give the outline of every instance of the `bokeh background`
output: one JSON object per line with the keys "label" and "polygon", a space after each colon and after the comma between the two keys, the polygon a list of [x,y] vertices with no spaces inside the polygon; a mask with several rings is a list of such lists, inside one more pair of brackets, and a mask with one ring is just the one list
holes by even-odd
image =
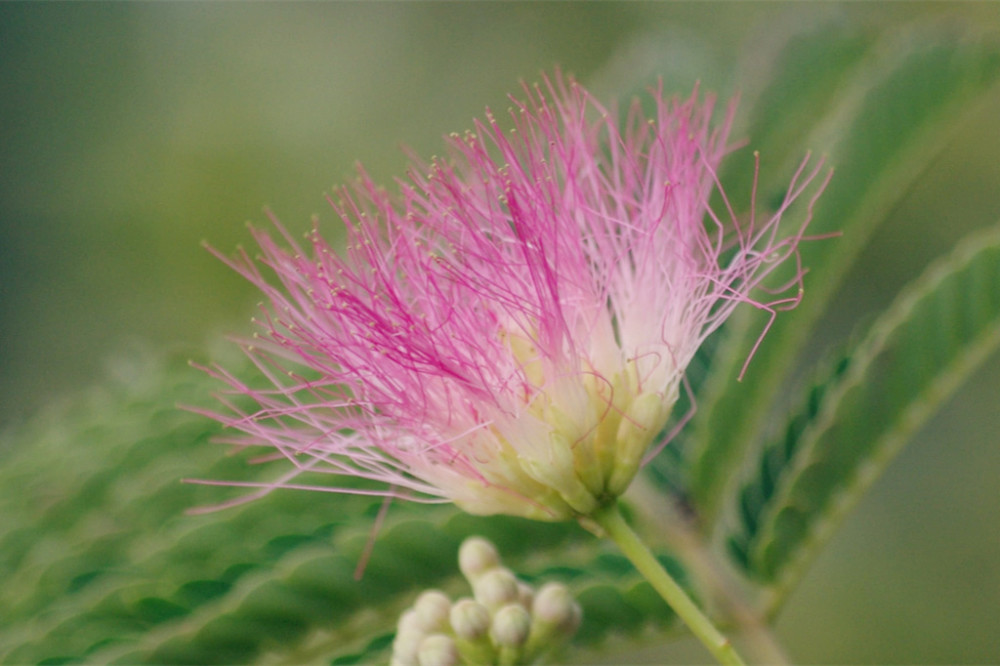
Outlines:
{"label": "bokeh background", "polygon": [[[486,105],[502,110],[518,82],[559,66],[601,91],[614,92],[623,75],[655,74],[655,62],[669,62],[674,80],[697,79],[727,95],[753,74],[752,60],[780,30],[827,15],[882,30],[913,21],[955,22],[1000,32],[1000,5],[993,3],[377,3],[0,3],[0,425],[14,425],[51,401],[101,379],[114,355],[139,347],[200,356],[226,332],[244,333],[257,296],[199,245],[202,239],[225,251],[249,240],[244,221],[264,222],[266,205],[295,230],[306,229],[315,213],[332,235],[337,229],[322,194],[352,176],[356,160],[382,182],[405,172],[404,144],[425,157],[438,151],[442,134],[464,130]],[[993,359],[901,455],[818,562],[781,617],[778,632],[796,660],[810,663],[1000,663],[1000,378],[1000,361]],[[957,118],[955,138],[878,232],[838,297],[821,335],[836,340],[886,305],[898,288],[969,230],[1000,221],[1000,97]],[[657,647],[633,656],[653,664],[665,658]],[[665,654],[685,657],[683,644]]]}

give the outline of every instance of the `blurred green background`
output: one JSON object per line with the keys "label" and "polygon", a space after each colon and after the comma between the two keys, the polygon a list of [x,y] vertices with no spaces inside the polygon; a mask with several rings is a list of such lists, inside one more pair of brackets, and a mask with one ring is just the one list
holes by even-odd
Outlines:
{"label": "blurred green background", "polygon": [[[383,182],[405,171],[403,144],[428,157],[440,148],[442,134],[465,129],[486,105],[506,109],[505,94],[557,64],[602,92],[619,92],[623,72],[636,79],[656,72],[655,62],[669,62],[673,74],[728,94],[753,75],[753,55],[766,52],[773,34],[825,15],[884,30],[915,20],[952,22],[1000,32],[1000,5],[993,3],[580,3],[407,3],[284,3],[0,4],[0,424],[17,423],[44,404],[101,379],[110,357],[136,345],[194,355],[225,333],[246,333],[256,294],[198,245],[204,239],[225,252],[249,239],[243,221],[263,222],[266,205],[294,229],[305,229],[314,213],[333,231],[337,226],[321,195],[352,176],[356,160]],[[796,660],[812,663],[976,663],[1000,661],[1000,419],[1000,363],[996,359],[970,382],[893,465],[797,591],[779,623],[779,632]],[[968,231],[1000,220],[1000,97],[958,119],[955,139],[872,239],[823,328],[825,338],[838,339],[883,307],[900,287]],[[635,657],[655,664],[662,653],[646,652]]]}

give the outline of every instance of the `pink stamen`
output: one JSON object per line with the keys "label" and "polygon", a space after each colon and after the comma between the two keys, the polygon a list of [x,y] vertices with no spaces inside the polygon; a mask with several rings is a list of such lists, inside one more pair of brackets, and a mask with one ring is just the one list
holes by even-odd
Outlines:
{"label": "pink stamen", "polygon": [[[621,418],[638,393],[675,397],[681,386],[691,395],[683,372],[700,345],[743,302],[771,315],[747,360],[748,364],[778,312],[798,305],[804,272],[798,252],[817,198],[830,178],[818,179],[824,163],[801,162],[777,211],[761,216],[756,209],[760,158],[755,154],[749,215],[742,226],[717,177],[722,158],[735,147],[727,143],[736,108],[730,103],[720,126],[710,125],[714,102],[695,91],[686,100],[666,99],[661,85],[650,91],[656,108],[648,119],[637,100],[628,106],[622,128],[615,109],[598,103],[580,84],[557,73],[535,86],[523,85],[524,100],[513,99],[510,133],[489,113],[466,134],[447,139],[448,155],[425,163],[417,159],[395,195],[380,189],[360,167],[357,180],[327,198],[346,229],[346,249],[338,254],[314,228],[301,246],[270,212],[281,246],[264,231],[251,229],[262,255],[256,262],[241,248],[234,259],[208,249],[260,289],[267,299],[257,323],[260,339],[243,345],[268,388],[254,388],[220,367],[204,369],[258,406],[248,413],[222,395],[223,412],[201,411],[243,434],[240,444],[272,449],[258,460],[287,459],[294,466],[273,483],[203,481],[261,489],[250,498],[281,488],[300,488],[433,502],[454,500],[473,512],[565,516],[567,508],[538,500],[547,490],[517,465],[547,446],[557,425],[541,420],[551,406],[584,425],[568,439],[582,451],[606,418]],[[299,475],[316,473],[356,476],[373,482],[371,489],[292,482]],[[782,216],[813,186],[802,222],[788,232]],[[781,285],[768,284],[769,275],[794,256],[792,277]],[[597,384],[601,399],[581,399],[583,386]],[[707,202],[715,191],[721,192],[722,211],[712,211]],[[651,456],[667,443],[649,447]]]}

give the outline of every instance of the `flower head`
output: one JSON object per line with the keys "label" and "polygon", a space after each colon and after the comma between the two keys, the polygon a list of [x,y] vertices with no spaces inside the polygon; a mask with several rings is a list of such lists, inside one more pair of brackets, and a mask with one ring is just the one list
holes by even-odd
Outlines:
{"label": "flower head", "polygon": [[665,99],[661,88],[651,91],[656,110],[647,118],[636,101],[622,121],[574,81],[558,76],[524,89],[525,101],[514,100],[513,129],[505,132],[490,113],[469,132],[449,137],[447,157],[415,165],[393,195],[374,184],[365,173],[329,200],[347,229],[347,250],[339,255],[314,228],[303,248],[275,221],[288,250],[258,229],[253,232],[263,254],[257,263],[244,252],[228,262],[267,296],[258,340],[244,349],[274,385],[257,390],[221,369],[212,370],[257,405],[246,412],[224,397],[231,412],[212,415],[243,433],[240,443],[272,448],[294,464],[284,477],[262,488],[305,487],[293,478],[305,471],[360,477],[382,486],[364,489],[319,485],[320,490],[379,493],[425,501],[451,501],[473,514],[503,513],[555,520],[585,515],[625,490],[646,457],[655,450],[681,388],[685,369],[699,346],[741,302],[770,311],[794,304],[800,296],[800,268],[783,293],[758,302],[754,290],[774,269],[795,254],[806,225],[779,225],[782,213],[820,171],[799,169],[778,212],[765,219],[718,216],[707,206],[727,144],[732,108],[720,127],[711,128],[713,101]]}

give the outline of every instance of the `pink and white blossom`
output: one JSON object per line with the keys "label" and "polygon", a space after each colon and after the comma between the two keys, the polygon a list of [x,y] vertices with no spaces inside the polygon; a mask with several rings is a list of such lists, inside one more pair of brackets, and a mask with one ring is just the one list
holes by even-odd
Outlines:
{"label": "pink and white blossom", "polygon": [[[252,230],[263,254],[256,262],[245,251],[227,262],[266,294],[258,338],[244,349],[268,379],[267,388],[255,388],[220,368],[210,370],[232,387],[222,398],[228,409],[211,415],[240,432],[240,444],[263,447],[291,462],[284,476],[260,488],[294,487],[388,495],[423,501],[451,501],[474,514],[505,513],[555,521],[583,515],[624,492],[643,462],[666,442],[663,432],[682,386],[685,369],[702,342],[742,303],[771,312],[794,306],[802,295],[797,250],[820,186],[815,187],[801,222],[780,221],[787,208],[815,180],[823,165],[802,163],[775,214],[737,218],[724,202],[724,214],[713,213],[707,201],[719,188],[716,175],[727,151],[733,106],[720,126],[712,128],[713,99],[667,99],[660,88],[651,91],[654,110],[648,118],[636,101],[622,120],[575,82],[558,75],[524,91],[511,110],[512,129],[505,131],[490,113],[470,131],[448,138],[446,157],[415,165],[390,194],[364,174],[329,200],[347,230],[346,250],[338,253],[315,228],[300,244],[276,221],[280,242],[264,231]],[[305,472],[361,477],[371,484],[305,484],[295,477]],[[791,282],[765,291],[760,284],[783,262],[791,261]],[[256,406],[246,411],[229,394],[251,398]]]}

